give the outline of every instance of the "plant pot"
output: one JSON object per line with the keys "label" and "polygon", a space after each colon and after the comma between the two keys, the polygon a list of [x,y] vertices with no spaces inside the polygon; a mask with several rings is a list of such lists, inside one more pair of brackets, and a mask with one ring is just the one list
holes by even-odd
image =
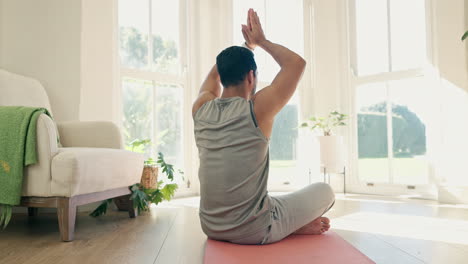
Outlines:
{"label": "plant pot", "polygon": [[158,182],[157,184],[158,176],[158,167],[153,165],[145,165],[143,171],[140,184],[145,188],[148,189],[157,189],[158,187]]}
{"label": "plant pot", "polygon": [[341,136],[320,136],[318,137],[320,144],[320,157],[321,165],[326,168],[327,172],[342,172],[345,165],[343,137]]}

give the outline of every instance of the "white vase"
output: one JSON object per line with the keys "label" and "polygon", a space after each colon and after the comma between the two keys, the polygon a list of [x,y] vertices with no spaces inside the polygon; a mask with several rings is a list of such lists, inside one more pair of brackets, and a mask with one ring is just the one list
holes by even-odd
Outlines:
{"label": "white vase", "polygon": [[327,172],[342,172],[345,165],[344,151],[343,136],[319,136],[320,148],[320,157],[321,165],[326,168]]}

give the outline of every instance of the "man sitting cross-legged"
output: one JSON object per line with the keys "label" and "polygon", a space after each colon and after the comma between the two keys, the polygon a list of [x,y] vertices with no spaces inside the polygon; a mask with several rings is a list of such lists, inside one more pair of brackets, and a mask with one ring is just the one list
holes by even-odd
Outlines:
{"label": "man sitting cross-legged", "polygon": [[[245,39],[247,48],[234,46],[224,50],[216,57],[216,64],[211,70],[201,88],[192,110],[194,122],[196,143],[199,151],[200,166],[199,170],[200,190],[200,219],[203,230],[209,238],[240,244],[266,244],[278,241],[293,233],[318,235],[330,229],[330,219],[321,216],[334,204],[334,194],[329,185],[322,183],[312,184],[298,191],[283,196],[269,196],[267,190],[269,167],[269,139],[271,135],[275,115],[285,106],[294,93],[307,63],[299,55],[280,45],[266,40],[257,13],[249,9],[247,25],[242,25],[242,32]],[[257,47],[262,48],[274,58],[281,68],[271,85],[256,93],[257,69],[252,50]]]}

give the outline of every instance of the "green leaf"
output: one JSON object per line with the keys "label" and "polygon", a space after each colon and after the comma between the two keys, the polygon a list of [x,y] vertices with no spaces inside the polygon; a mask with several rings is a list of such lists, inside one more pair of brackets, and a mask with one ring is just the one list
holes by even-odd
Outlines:
{"label": "green leaf", "polygon": [[[140,190],[140,185],[138,184],[136,184],[131,187],[132,192],[130,198],[133,202],[133,206],[138,209],[138,212],[144,211],[148,211],[149,209],[149,205],[150,199],[148,195],[142,187]],[[135,187],[139,186],[138,187],[138,188]]]}
{"label": "green leaf", "polygon": [[165,163],[164,156],[160,151],[158,154],[158,159],[157,163],[159,164],[162,169],[162,172],[165,173],[169,180],[173,181],[174,179],[174,169],[172,164]]}
{"label": "green leaf", "polygon": [[161,190],[162,195],[164,199],[165,200],[169,201],[174,196],[176,189],[177,191],[178,185],[174,183],[172,184],[166,184]]}
{"label": "green leaf", "polygon": [[468,31],[466,31],[463,35],[461,39],[462,41],[466,39],[468,36]]}
{"label": "green leaf", "polygon": [[144,165],[151,166],[156,164],[156,161],[152,158],[151,157],[149,158],[148,159],[144,161]]}
{"label": "green leaf", "polygon": [[305,123],[302,123],[300,127],[308,127],[308,123],[304,122]]}
{"label": "green leaf", "polygon": [[156,190],[150,195],[150,199],[152,203],[157,204],[158,204],[163,201],[164,198],[162,192],[158,189]]}
{"label": "green leaf", "polygon": [[159,189],[157,189],[145,189],[141,190],[145,193],[147,193],[145,194],[149,196],[155,191]]}
{"label": "green leaf", "polygon": [[146,145],[151,143],[151,139],[136,139],[129,143],[132,147],[136,147],[142,145]]}
{"label": "green leaf", "polygon": [[12,206],[10,205],[4,204],[0,204],[0,228],[1,226],[4,230],[7,226],[11,218],[12,212]]}
{"label": "green leaf", "polygon": [[106,214],[108,207],[108,206],[112,201],[112,199],[108,199],[103,201],[102,202],[93,212],[92,211],[89,215],[93,217],[97,217]]}
{"label": "green leaf", "polygon": [[6,205],[0,204],[0,226],[2,226],[2,224],[6,216],[6,207],[9,205]]}
{"label": "green leaf", "polygon": [[4,227],[2,228],[6,228],[6,227],[11,219],[12,213],[12,206],[8,206],[6,209],[6,216],[4,222]]}
{"label": "green leaf", "polygon": [[130,149],[132,151],[141,153],[144,152],[144,148],[151,143],[151,139],[135,139],[129,143]]}

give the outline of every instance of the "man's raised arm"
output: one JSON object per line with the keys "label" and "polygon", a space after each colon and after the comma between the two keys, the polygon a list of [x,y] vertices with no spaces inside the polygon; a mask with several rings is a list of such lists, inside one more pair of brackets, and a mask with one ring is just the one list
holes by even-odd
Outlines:
{"label": "man's raised arm", "polygon": [[275,116],[287,103],[294,93],[305,68],[306,63],[304,59],[299,55],[285,47],[271,42],[267,40],[263,32],[258,15],[250,8],[248,15],[248,25],[242,25],[242,32],[248,46],[252,48],[258,46],[262,48],[272,56],[279,65],[281,69],[270,85],[266,87],[257,93],[254,98],[255,102],[255,113],[259,122],[259,125],[265,135],[270,138],[273,121]]}
{"label": "man's raised arm", "polygon": [[212,100],[221,96],[222,88],[220,82],[220,78],[219,74],[217,70],[217,65],[215,64],[212,68],[208,74],[201,87],[197,98],[194,103],[192,109],[192,116],[194,116],[198,109],[206,102]]}

